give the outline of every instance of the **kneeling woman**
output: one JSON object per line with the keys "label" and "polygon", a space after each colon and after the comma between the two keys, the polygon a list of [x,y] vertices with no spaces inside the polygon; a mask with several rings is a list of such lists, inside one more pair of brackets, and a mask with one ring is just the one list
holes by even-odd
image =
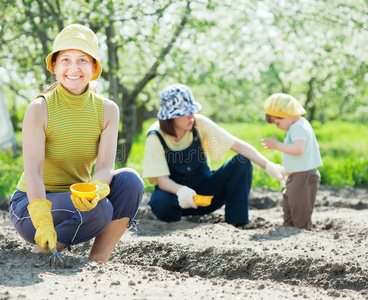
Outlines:
{"label": "kneeling woman", "polygon": [[[119,110],[114,102],[99,95],[90,88],[90,81],[96,80],[100,76],[102,69],[97,57],[98,49],[98,38],[91,29],[78,24],[73,24],[66,27],[55,39],[53,50],[46,58],[47,68],[56,75],[57,82],[29,104],[24,118],[22,135],[24,172],[10,201],[9,211],[12,223],[21,237],[30,243],[39,245],[34,248],[34,252],[46,251],[54,249],[60,251],[73,245],[95,239],[89,257],[93,261],[107,261],[116,244],[122,236],[129,225],[133,223],[144,191],[143,182],[135,170],[126,168],[114,170],[119,119]],[[72,197],[69,188],[73,183],[88,182],[100,186],[97,196],[90,202],[84,198]]]}
{"label": "kneeling woman", "polygon": [[[154,214],[162,221],[171,222],[179,221],[182,216],[193,215],[203,215],[214,211],[225,205],[225,221],[236,226],[249,223],[248,210],[248,197],[252,182],[252,162],[265,169],[268,174],[278,180],[282,179],[283,167],[270,162],[251,145],[235,137],[204,116],[196,113],[203,107],[195,101],[191,91],[186,85],[176,84],[166,88],[161,95],[161,107],[158,114],[158,120],[150,127],[145,147],[145,153],[143,169],[143,176],[156,186],[149,203]],[[208,156],[215,161],[219,161],[231,148],[237,155],[229,159],[222,167],[215,171],[210,170],[208,162]],[[196,205],[193,198],[196,194],[213,195],[211,205],[205,207]]]}

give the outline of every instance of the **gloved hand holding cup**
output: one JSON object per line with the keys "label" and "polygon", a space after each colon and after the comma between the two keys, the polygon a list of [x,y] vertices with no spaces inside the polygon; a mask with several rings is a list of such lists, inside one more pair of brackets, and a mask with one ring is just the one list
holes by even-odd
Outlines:
{"label": "gloved hand holding cup", "polygon": [[82,211],[88,211],[96,207],[99,201],[105,198],[110,192],[110,186],[98,179],[94,179],[86,183],[78,183],[74,184],[70,187],[72,194],[70,197],[73,203],[76,208]]}

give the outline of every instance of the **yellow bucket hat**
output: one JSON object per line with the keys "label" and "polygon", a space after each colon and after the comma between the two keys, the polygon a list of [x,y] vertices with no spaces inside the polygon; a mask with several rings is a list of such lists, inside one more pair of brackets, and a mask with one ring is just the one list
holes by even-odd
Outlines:
{"label": "yellow bucket hat", "polygon": [[305,109],[301,106],[297,100],[291,96],[287,94],[281,93],[277,93],[270,96],[266,101],[264,105],[264,108],[267,114],[272,116],[284,118],[285,117],[292,117],[302,115],[306,113]]}
{"label": "yellow bucket hat", "polygon": [[50,72],[54,72],[53,68],[52,61],[53,54],[59,51],[72,49],[76,49],[84,52],[92,56],[96,61],[96,69],[91,79],[91,81],[98,79],[102,71],[102,68],[99,62],[97,57],[98,51],[98,41],[97,37],[93,31],[87,27],[77,24],[71,24],[63,29],[58,35],[55,40],[53,46],[53,50],[46,58],[47,68]]}

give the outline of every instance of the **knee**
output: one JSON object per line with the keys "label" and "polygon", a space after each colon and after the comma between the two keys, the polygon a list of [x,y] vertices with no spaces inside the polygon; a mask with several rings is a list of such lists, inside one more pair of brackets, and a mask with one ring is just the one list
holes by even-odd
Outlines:
{"label": "knee", "polygon": [[232,158],[232,162],[233,167],[231,172],[234,178],[238,178],[242,180],[252,181],[253,173],[253,167],[251,161],[239,154]]}
{"label": "knee", "polygon": [[144,183],[142,179],[137,171],[131,168],[124,168],[117,170],[115,173],[120,180],[121,180],[126,184],[128,184],[133,187],[137,187],[135,188],[139,190],[144,190]]}
{"label": "knee", "polygon": [[153,205],[150,205],[153,213],[159,220],[166,222],[175,222],[180,221],[181,217],[181,211],[179,214],[177,209],[170,207],[161,207]]}
{"label": "knee", "polygon": [[[173,198],[168,195],[161,195],[164,193],[154,193],[151,198],[151,199],[148,204],[149,204],[152,210],[152,211],[159,220],[166,222],[175,222],[180,221],[182,213],[182,209],[181,208],[178,204],[174,204],[175,199],[170,200],[169,198]],[[175,197],[175,195],[171,196]]]}
{"label": "knee", "polygon": [[106,198],[102,200],[101,200],[95,208],[91,211],[89,212],[93,212],[93,221],[92,223],[94,224],[95,228],[103,228],[105,227],[111,222],[113,214],[113,207],[110,201],[109,202]]}
{"label": "knee", "polygon": [[144,183],[137,171],[131,168],[121,168],[123,169],[116,170],[111,184],[111,188],[112,192],[116,190],[119,194],[126,193],[126,190],[130,190],[128,191],[133,194],[138,197],[136,198],[141,198],[144,192]]}
{"label": "knee", "polygon": [[246,172],[252,172],[253,169],[251,161],[247,158],[242,155],[239,154],[234,157],[233,156],[233,160],[236,166],[240,169]]}

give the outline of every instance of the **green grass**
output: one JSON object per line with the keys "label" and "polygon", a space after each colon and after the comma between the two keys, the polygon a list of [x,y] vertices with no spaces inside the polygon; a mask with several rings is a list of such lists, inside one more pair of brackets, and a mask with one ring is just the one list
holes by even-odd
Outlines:
{"label": "green grass", "polygon": [[0,199],[6,199],[10,197],[15,189],[19,179],[23,171],[22,157],[20,155],[16,158],[13,157],[13,151],[2,150],[0,153]]}
{"label": "green grass", "polygon": [[[319,143],[323,164],[319,169],[321,176],[321,184],[338,188],[349,187],[357,187],[368,188],[368,162],[366,156],[368,152],[368,126],[364,124],[357,124],[338,121],[334,121],[323,124],[316,122],[312,123],[314,129]],[[261,139],[273,136],[282,142],[286,134],[285,132],[276,128],[276,126],[265,123],[233,123],[229,124],[221,123],[219,125],[239,138],[251,144],[267,158],[276,163],[282,163],[282,156],[281,152],[273,150],[266,150],[261,145]],[[131,167],[135,168],[138,172],[142,173],[142,163],[144,152],[144,143],[148,127],[155,121],[153,120],[147,120],[144,124],[143,134],[137,135],[128,164]],[[267,188],[274,190],[281,190],[279,183],[266,174],[262,169],[254,164],[254,174],[253,187]],[[211,164],[212,169],[216,169],[222,165],[226,159],[236,154],[230,151],[221,162]],[[152,188],[146,180],[146,185],[148,190],[152,190]]]}
{"label": "green grass", "polygon": [[[335,121],[323,124],[317,122],[313,122],[313,126],[319,143],[323,162],[323,166],[319,168],[322,177],[321,183],[335,188],[354,187],[368,188],[368,161],[366,157],[368,152],[368,125]],[[225,124],[218,124],[239,138],[251,144],[265,156],[272,161],[276,163],[281,163],[281,153],[277,151],[264,149],[261,145],[261,139],[274,135],[281,142],[284,138],[286,133],[278,129],[273,125],[262,123],[239,123]],[[22,172],[22,156],[14,159],[10,151],[0,151],[0,199],[2,199],[10,197],[17,183]],[[143,124],[143,132],[135,137],[135,142],[126,166],[136,169],[142,175],[142,165],[144,153],[144,146],[147,130],[154,120],[150,119]],[[279,183],[266,174],[262,169],[254,164],[254,174],[253,187],[267,188],[274,190],[281,190]],[[211,169],[216,169],[222,165],[226,159],[230,158],[234,153],[230,151],[222,161],[216,163],[212,162]],[[145,180],[147,192],[153,190],[153,186]]]}

